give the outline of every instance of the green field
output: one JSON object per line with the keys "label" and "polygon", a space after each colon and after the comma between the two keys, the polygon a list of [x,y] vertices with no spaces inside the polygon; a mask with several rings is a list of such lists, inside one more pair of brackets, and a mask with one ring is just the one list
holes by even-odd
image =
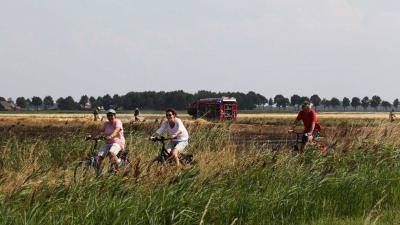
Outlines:
{"label": "green field", "polygon": [[[261,145],[250,140],[245,145],[239,145],[232,141],[232,137],[240,134],[235,131],[251,132],[251,126],[242,127],[238,124],[187,123],[191,137],[190,150],[195,156],[196,163],[178,171],[171,165],[161,173],[147,173],[145,169],[147,163],[157,152],[157,144],[147,140],[148,133],[157,129],[157,123],[125,124],[127,147],[134,166],[126,176],[103,174],[100,178],[88,177],[87,182],[73,183],[73,164],[87,153],[91,145],[82,138],[98,125],[90,123],[67,123],[60,121],[44,124],[36,124],[25,121],[14,123],[2,123],[0,130],[1,149],[0,154],[0,224],[328,224],[400,224],[400,153],[399,124],[379,121],[354,122],[344,119],[327,121],[325,136],[331,145],[328,152],[322,153],[310,145],[304,154],[297,154],[284,147],[272,151],[269,145]],[[281,133],[287,128],[288,120],[276,121],[271,125],[268,120],[257,119],[246,124],[255,124],[256,132]]]}

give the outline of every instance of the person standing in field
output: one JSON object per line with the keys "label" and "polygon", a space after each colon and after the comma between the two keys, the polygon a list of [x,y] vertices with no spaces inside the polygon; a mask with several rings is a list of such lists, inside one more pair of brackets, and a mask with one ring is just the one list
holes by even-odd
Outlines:
{"label": "person standing in field", "polygon": [[394,109],[392,109],[389,114],[389,118],[390,122],[394,122],[396,117],[396,115],[394,113]]}
{"label": "person standing in field", "polygon": [[138,108],[136,108],[134,112],[134,117],[135,121],[139,121],[139,116],[140,112]]}
{"label": "person standing in field", "polygon": [[94,111],[93,110],[94,121],[98,121],[99,119],[99,110],[100,112],[99,107],[96,107]]}
{"label": "person standing in field", "polygon": [[105,137],[105,144],[100,148],[97,159],[100,166],[103,159],[107,156],[109,156],[111,162],[117,163],[116,169],[118,172],[118,164],[120,163],[120,159],[117,156],[120,151],[124,151],[125,147],[125,142],[123,126],[122,121],[116,118],[116,111],[113,109],[109,109],[107,112],[107,120],[109,121],[104,122],[98,130],[94,132],[93,136],[97,136],[102,132]]}
{"label": "person standing in field", "polygon": [[178,169],[180,167],[179,154],[185,153],[185,149],[188,145],[189,136],[188,132],[180,118],[175,117],[177,116],[175,109],[170,108],[166,110],[166,120],[163,121],[160,128],[152,136],[161,136],[164,130],[167,130],[170,138],[172,139],[167,147],[167,151],[172,155],[175,160]]}
{"label": "person standing in field", "polygon": [[301,154],[304,150],[304,148],[307,142],[310,142],[319,135],[320,130],[320,126],[318,123],[317,116],[316,112],[312,109],[310,107],[309,102],[304,102],[301,110],[298,114],[293,124],[292,129],[293,131],[300,120],[303,122],[304,128],[304,133],[302,139],[302,143],[300,149]]}

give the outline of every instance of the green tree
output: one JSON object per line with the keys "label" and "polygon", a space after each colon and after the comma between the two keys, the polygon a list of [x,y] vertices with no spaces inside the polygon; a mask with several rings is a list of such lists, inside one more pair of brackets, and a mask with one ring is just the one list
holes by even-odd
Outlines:
{"label": "green tree", "polygon": [[301,104],[305,103],[306,102],[310,102],[310,101],[309,97],[305,96],[302,96],[300,99]]}
{"label": "green tree", "polygon": [[6,101],[6,99],[5,98],[0,96],[0,101]]}
{"label": "green tree", "polygon": [[321,101],[322,101],[320,97],[316,94],[315,94],[311,96],[310,99],[310,100],[313,104],[315,108],[316,110],[317,108],[317,107],[321,105]]}
{"label": "green tree", "polygon": [[260,94],[257,93],[255,96],[256,97],[256,101],[257,105],[264,105],[268,103],[268,99],[264,96]]}
{"label": "green tree", "polygon": [[354,107],[355,110],[357,110],[357,108],[361,105],[361,101],[360,98],[356,97],[353,97],[351,101],[351,106]]}
{"label": "green tree", "polygon": [[274,102],[272,98],[269,98],[268,104],[269,106],[273,106]]}
{"label": "green tree", "polygon": [[123,96],[119,96],[118,94],[114,94],[112,98],[112,101],[115,109],[120,109],[118,108],[123,107]]}
{"label": "green tree", "polygon": [[91,106],[91,108],[95,108],[96,106],[96,99],[92,96],[89,98],[89,102]]}
{"label": "green tree", "polygon": [[284,101],[284,103],[283,107],[285,108],[290,105],[290,101],[289,98],[285,98]]}
{"label": "green tree", "polygon": [[[185,109],[186,107],[190,102],[190,100],[189,95],[181,90],[170,92],[165,93],[165,98],[164,96],[166,106],[167,108],[172,107],[181,110]],[[248,103],[246,100],[248,100],[244,94],[238,98],[237,97],[238,104],[242,104],[242,108],[248,109],[252,109],[253,105],[255,108],[255,102]]]}
{"label": "green tree", "polygon": [[96,106],[100,107],[104,107],[103,101],[103,97],[99,96],[96,98]]}
{"label": "green tree", "polygon": [[22,108],[26,108],[27,104],[27,100],[23,97],[18,97],[16,100],[16,105]]}
{"label": "green tree", "polygon": [[[139,106],[143,106],[141,108],[147,109],[145,108],[147,107],[143,105],[139,105],[139,94],[135,92],[128,92],[124,97],[123,104],[123,108],[126,109],[135,109],[135,107]],[[163,100],[159,102],[158,107],[162,107],[164,106],[163,99],[160,100]],[[158,94],[157,96],[159,96]]]}
{"label": "green tree", "polygon": [[393,106],[397,109],[399,105],[400,101],[399,103],[399,99],[396,98],[393,102]]}
{"label": "green tree", "polygon": [[26,99],[27,105],[27,106],[31,106],[32,104],[32,100],[28,98]]}
{"label": "green tree", "polygon": [[274,101],[276,105],[278,108],[285,107],[286,107],[286,101],[284,96],[280,94],[279,94],[274,97]]}
{"label": "green tree", "polygon": [[216,93],[204,90],[202,90],[198,91],[195,95],[195,98],[197,99],[210,98],[214,98],[219,97],[221,96],[217,96]]}
{"label": "green tree", "polygon": [[248,103],[251,108],[253,104],[255,106],[261,104],[258,101],[258,97],[256,93],[253,91],[251,91],[247,93],[245,97],[247,103],[247,105]]}
{"label": "green tree", "polygon": [[32,98],[32,105],[36,107],[37,112],[40,106],[41,106],[43,102],[41,98],[36,96],[35,96],[33,97]]}
{"label": "green tree", "polygon": [[64,107],[64,103],[65,99],[62,97],[61,97],[57,99],[56,102],[58,109],[63,109]]}
{"label": "green tree", "polygon": [[7,97],[7,102],[13,104],[14,104],[14,102],[12,98],[10,96],[8,99]]}
{"label": "green tree", "polygon": [[62,98],[57,99],[58,108],[62,110],[74,110],[79,108],[79,104],[75,102],[73,98],[70,96],[69,96],[65,98],[65,99],[61,97]]}
{"label": "green tree", "polygon": [[290,104],[292,106],[299,106],[301,103],[301,97],[299,95],[295,94],[292,96],[291,95]]}
{"label": "green tree", "polygon": [[43,99],[43,103],[45,107],[45,109],[47,109],[53,106],[54,105],[54,101],[52,97],[51,96],[47,96]]}
{"label": "green tree", "polygon": [[112,97],[108,94],[107,94],[103,96],[102,101],[103,104],[102,105],[104,106],[105,110],[107,110],[111,108],[111,107],[115,107],[113,105],[113,101]]}
{"label": "green tree", "polygon": [[387,109],[392,107],[392,104],[390,102],[386,101],[382,101],[381,104],[382,108],[383,107],[386,111]]}
{"label": "green tree", "polygon": [[370,101],[368,97],[366,95],[361,101],[361,106],[362,106],[364,110],[366,110],[370,104]]}
{"label": "green tree", "polygon": [[344,97],[342,101],[342,105],[344,109],[345,112],[346,108],[350,106],[350,99],[346,97]]}
{"label": "green tree", "polygon": [[331,106],[334,108],[336,108],[341,105],[341,103],[339,99],[335,97],[333,97],[330,101]]}
{"label": "green tree", "polygon": [[89,99],[87,95],[82,95],[80,99],[79,104],[82,106],[80,107],[85,107],[85,106],[89,101]]}
{"label": "green tree", "polygon": [[330,101],[325,98],[323,98],[321,102],[322,106],[323,104],[324,109],[329,108],[331,104],[330,105]]}
{"label": "green tree", "polygon": [[358,108],[361,104],[361,99],[357,97],[353,97],[351,100],[351,106],[353,106],[355,111],[356,109],[357,111],[357,106]]}
{"label": "green tree", "polygon": [[379,105],[380,105],[382,101],[380,97],[376,95],[372,97],[371,100],[370,104],[372,108],[373,107],[376,111]]}

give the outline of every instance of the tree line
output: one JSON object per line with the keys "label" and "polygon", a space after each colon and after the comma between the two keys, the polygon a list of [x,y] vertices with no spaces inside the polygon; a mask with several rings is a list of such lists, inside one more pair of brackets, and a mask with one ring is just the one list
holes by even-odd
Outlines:
{"label": "tree line", "polygon": [[[92,109],[98,107],[102,107],[105,109],[114,108],[126,110],[132,110],[137,107],[141,109],[152,110],[163,110],[169,107],[172,107],[178,110],[183,110],[187,109],[188,105],[196,100],[203,98],[218,98],[225,96],[235,97],[239,104],[239,109],[254,109],[259,105],[266,104],[269,100],[261,95],[252,91],[247,93],[237,92],[222,92],[200,91],[193,94],[178,90],[179,91],[163,92],[148,91],[142,92],[130,92],[125,95],[114,94],[113,96],[107,94],[103,96],[93,97],[95,96],[82,95],[79,101],[75,101],[71,96],[65,97],[61,97],[54,101],[54,99],[50,96],[45,96],[43,99],[37,96],[31,98],[19,97],[16,99],[15,104],[22,109],[28,108],[43,109],[53,109],[55,108],[65,110]],[[13,100],[0,97],[0,101],[6,101],[13,102]]]}
{"label": "tree line", "polygon": [[[385,110],[393,108],[397,109],[400,101],[396,98],[393,102],[382,100],[380,96],[375,95],[370,98],[366,96],[362,98],[356,97],[351,98],[345,97],[341,99],[334,97],[329,99],[325,98],[321,98],[316,94],[309,97],[295,94],[288,98],[281,94],[276,95],[272,98],[267,98],[260,94],[251,91],[247,93],[237,92],[223,92],[199,91],[193,94],[180,91],[163,92],[148,91],[142,92],[130,92],[125,95],[114,94],[113,96],[107,94],[103,96],[93,97],[95,96],[82,95],[79,101],[75,101],[71,96],[65,97],[61,97],[55,100],[50,96],[45,96],[43,99],[37,96],[31,98],[19,97],[16,99],[15,104],[22,109],[28,108],[43,109],[56,109],[67,110],[90,109],[97,107],[111,108],[115,108],[127,110],[132,110],[136,108],[151,110],[163,110],[169,107],[173,107],[179,110],[185,110],[189,104],[196,100],[204,98],[216,98],[224,96],[236,97],[240,110],[251,110],[257,108],[280,108],[298,107],[305,101],[311,102],[316,109],[333,110],[365,110],[372,109],[376,110],[380,107]],[[15,102],[11,99],[6,99],[0,96],[0,101]]]}
{"label": "tree line", "polygon": [[380,107],[386,110],[393,108],[397,109],[399,106],[399,99],[396,98],[392,103],[386,100],[382,100],[379,96],[375,95],[370,98],[366,96],[362,98],[356,97],[351,98],[345,97],[341,100],[335,97],[330,98],[332,99],[320,98],[316,93],[310,97],[304,96],[300,96],[296,94],[290,97],[290,99],[285,97],[282,95],[277,95],[272,99],[271,97],[268,102],[269,107],[274,105],[279,108],[285,108],[289,106],[295,107],[300,105],[306,101],[311,103],[316,109],[321,108],[325,110],[330,109],[338,110],[341,109],[344,111],[351,109],[356,111],[361,107],[364,111],[370,108],[376,110]]}

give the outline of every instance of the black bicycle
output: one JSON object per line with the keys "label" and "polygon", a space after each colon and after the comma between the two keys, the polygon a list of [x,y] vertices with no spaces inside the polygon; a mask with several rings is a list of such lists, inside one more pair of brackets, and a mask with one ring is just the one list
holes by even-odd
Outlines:
{"label": "black bicycle", "polygon": [[296,136],[296,139],[293,144],[292,146],[292,150],[295,151],[299,151],[300,149],[299,145],[303,144],[303,136],[306,134],[303,132],[297,132],[294,130],[289,130],[288,133],[293,134],[297,135]]}
{"label": "black bicycle", "polygon": [[[82,160],[76,162],[74,170],[74,181],[79,182],[85,180],[89,178],[98,177],[102,174],[102,167],[99,163],[97,159],[98,154],[98,150],[97,148],[99,140],[105,140],[104,136],[95,137],[87,136],[85,140],[88,141],[93,141],[89,152],[86,157]],[[121,160],[118,167],[115,162],[110,162],[108,172],[113,173],[118,168],[123,169],[125,173],[130,164],[131,164],[128,157],[128,152],[125,150],[118,153],[117,157]]]}
{"label": "black bicycle", "polygon": [[[300,151],[300,149],[299,145],[303,144],[305,139],[307,138],[307,133],[303,132],[297,132],[293,130],[289,130],[288,133],[291,133],[296,135],[296,139],[293,145],[292,146],[293,151]],[[318,137],[314,139],[313,140],[310,144],[315,147],[322,152],[326,152],[328,149],[328,145],[322,143],[318,143],[317,138],[318,140]],[[306,141],[305,144],[310,143]]]}
{"label": "black bicycle", "polygon": [[[171,153],[167,151],[166,146],[166,141],[173,140],[170,138],[166,138],[162,136],[158,137],[151,137],[150,140],[154,142],[161,142],[162,144],[161,149],[160,147],[159,153],[155,158],[151,160],[149,164],[148,163],[147,171],[149,171],[154,167],[163,165],[167,163],[174,163],[175,161]],[[193,155],[189,153],[180,153],[179,156],[180,164],[185,165],[193,163]]]}

